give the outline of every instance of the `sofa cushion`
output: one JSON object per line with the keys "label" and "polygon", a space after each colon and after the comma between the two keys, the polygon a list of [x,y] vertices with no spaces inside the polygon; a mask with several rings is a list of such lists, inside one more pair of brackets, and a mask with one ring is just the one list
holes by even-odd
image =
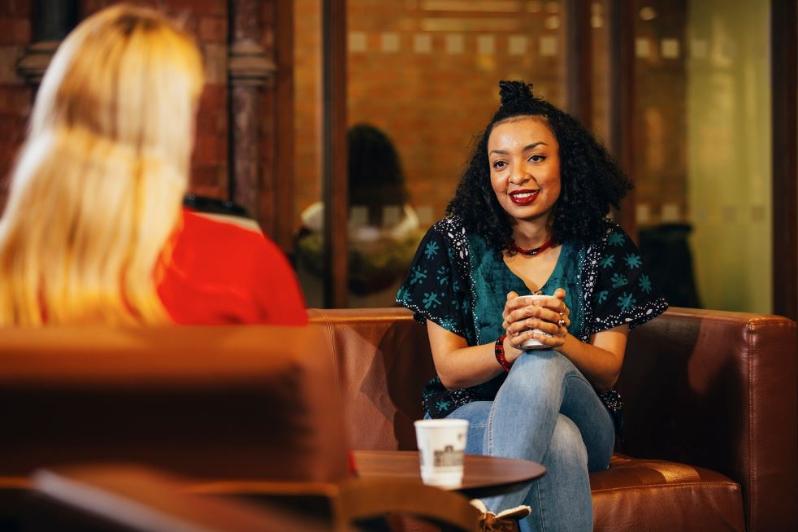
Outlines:
{"label": "sofa cushion", "polygon": [[741,489],[737,483],[718,473],[705,469],[674,462],[637,459],[617,454],[612,458],[610,470],[591,474],[590,479],[593,496],[594,514],[594,530],[618,531],[727,530],[745,530]]}

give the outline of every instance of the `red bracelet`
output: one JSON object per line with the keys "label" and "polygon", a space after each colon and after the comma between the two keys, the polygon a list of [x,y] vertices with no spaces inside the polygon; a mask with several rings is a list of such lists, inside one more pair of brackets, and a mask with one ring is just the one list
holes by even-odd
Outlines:
{"label": "red bracelet", "polygon": [[494,350],[496,359],[501,366],[506,372],[510,371],[512,364],[508,362],[505,356],[504,346],[503,343],[507,335],[503,334],[496,340]]}

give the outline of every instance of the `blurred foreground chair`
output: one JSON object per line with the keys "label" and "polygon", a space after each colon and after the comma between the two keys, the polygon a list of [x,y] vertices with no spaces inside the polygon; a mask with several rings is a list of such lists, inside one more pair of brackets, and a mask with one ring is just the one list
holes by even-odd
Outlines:
{"label": "blurred foreground chair", "polygon": [[135,531],[170,532],[248,532],[252,531],[279,532],[294,530],[306,532],[326,532],[332,530],[331,526],[315,519],[262,504],[256,505],[215,497],[186,494],[186,481],[144,467],[104,465],[106,466],[61,468],[50,470],[41,470],[34,474],[29,495],[22,513],[22,529],[27,532],[112,532]]}
{"label": "blurred foreground chair", "polygon": [[[396,502],[395,511],[406,511],[445,520],[450,515],[456,525],[468,530],[477,519],[476,513],[461,496],[417,485],[373,486],[349,477],[345,414],[331,344],[318,327],[249,327],[174,327],[127,329],[89,328],[6,329],[0,335],[0,418],[3,422],[3,436],[0,440],[0,523],[13,527],[20,499],[29,486],[24,479],[35,470],[72,464],[137,463],[186,476],[204,493],[218,492],[260,500],[299,500],[342,528],[347,520],[380,515]],[[375,497],[372,490],[395,494],[393,499]],[[444,497],[449,503],[443,506],[433,504]],[[441,508],[454,511],[444,515]]]}

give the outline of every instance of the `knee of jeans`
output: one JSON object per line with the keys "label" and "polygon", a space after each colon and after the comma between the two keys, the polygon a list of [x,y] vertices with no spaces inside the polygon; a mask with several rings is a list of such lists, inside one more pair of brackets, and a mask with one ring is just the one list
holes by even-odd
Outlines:
{"label": "knee of jeans", "polygon": [[574,422],[564,415],[559,415],[553,433],[551,442],[549,448],[549,455],[548,460],[556,460],[573,464],[578,463],[587,470],[588,465],[588,456],[587,449],[580,431]]}
{"label": "knee of jeans", "polygon": [[528,386],[533,383],[536,388],[550,386],[559,388],[566,374],[574,369],[573,364],[563,355],[553,350],[541,350],[526,352],[516,359],[504,384]]}
{"label": "knee of jeans", "polygon": [[466,446],[466,454],[483,454],[483,443],[485,430],[490,412],[491,402],[481,401],[475,401],[464,405],[460,407],[446,417],[450,419],[463,419],[468,421],[469,425]]}

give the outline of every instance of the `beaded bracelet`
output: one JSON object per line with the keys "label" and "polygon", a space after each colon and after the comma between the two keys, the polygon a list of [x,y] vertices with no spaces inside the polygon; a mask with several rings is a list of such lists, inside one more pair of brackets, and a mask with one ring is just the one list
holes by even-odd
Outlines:
{"label": "beaded bracelet", "polygon": [[504,347],[503,343],[507,335],[503,334],[496,340],[494,350],[495,355],[496,359],[501,366],[506,372],[510,371],[512,364],[508,362],[505,356]]}

